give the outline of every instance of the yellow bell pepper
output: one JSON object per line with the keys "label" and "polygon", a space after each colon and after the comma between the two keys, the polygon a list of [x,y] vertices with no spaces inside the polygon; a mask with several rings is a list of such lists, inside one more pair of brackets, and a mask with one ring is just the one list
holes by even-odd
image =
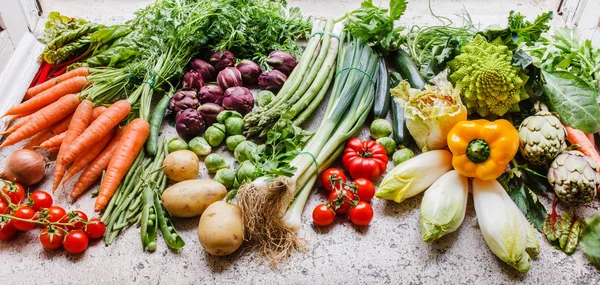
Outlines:
{"label": "yellow bell pepper", "polygon": [[509,121],[502,119],[491,122],[487,120],[481,119],[480,120],[462,121],[456,124],[450,131],[447,138],[448,146],[453,155],[452,163],[454,168],[462,175],[468,177],[473,177],[485,180],[493,180],[499,177],[504,172],[507,165],[515,156],[519,147],[519,138],[517,130]]}

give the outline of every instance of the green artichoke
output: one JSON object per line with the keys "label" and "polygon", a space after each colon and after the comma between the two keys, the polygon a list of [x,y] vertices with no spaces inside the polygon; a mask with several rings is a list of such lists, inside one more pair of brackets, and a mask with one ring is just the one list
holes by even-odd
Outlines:
{"label": "green artichoke", "polygon": [[600,176],[596,163],[590,158],[578,151],[572,150],[561,153],[557,156],[552,163],[549,169],[547,177],[550,184],[553,188],[558,198],[567,203],[572,204],[583,204],[591,201],[595,198],[597,189],[600,185]]}
{"label": "green artichoke", "polygon": [[546,110],[541,110],[534,115],[527,117],[521,124],[519,128],[520,148],[520,152],[523,157],[534,165],[547,165],[551,163],[554,158],[566,148],[565,138],[566,132],[559,119]]}

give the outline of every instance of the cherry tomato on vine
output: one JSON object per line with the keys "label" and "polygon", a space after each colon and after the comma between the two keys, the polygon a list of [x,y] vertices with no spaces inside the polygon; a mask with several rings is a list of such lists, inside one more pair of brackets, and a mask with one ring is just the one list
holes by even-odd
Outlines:
{"label": "cherry tomato on vine", "polygon": [[[13,216],[16,218],[29,220],[33,220],[34,219],[36,215],[36,211],[31,208],[32,207],[26,206],[20,206],[15,212]],[[23,231],[27,231],[31,229],[37,225],[33,222],[30,222],[13,219],[13,224],[16,229]]]}
{"label": "cherry tomato on vine", "polygon": [[37,211],[51,207],[53,204],[53,200],[52,196],[48,193],[43,191],[38,190],[33,192],[30,196],[30,200],[32,201],[32,208]]}
{"label": "cherry tomato on vine", "polygon": [[57,222],[64,218],[67,214],[67,212],[62,207],[58,206],[52,206],[47,209],[47,213],[46,220],[50,222]]}
{"label": "cherry tomato on vine", "polygon": [[353,181],[357,188],[357,195],[360,201],[370,202],[373,197],[374,197],[375,193],[375,187],[373,183],[367,179],[365,178],[358,178]]}
{"label": "cherry tomato on vine", "polygon": [[13,224],[13,220],[11,220],[4,218],[0,218],[0,241],[5,241],[10,239],[16,234],[17,230],[14,226]]}
{"label": "cherry tomato on vine", "polygon": [[75,230],[68,233],[64,239],[63,244],[64,249],[69,253],[78,254],[86,250],[88,246],[89,242],[88,236],[81,230]]}
{"label": "cherry tomato on vine", "polygon": [[0,214],[5,214],[9,212],[9,204],[3,200],[0,200]]}
{"label": "cherry tomato on vine", "polygon": [[355,206],[350,209],[349,214],[350,219],[355,225],[360,226],[365,226],[369,225],[373,218],[374,212],[372,208],[367,202],[361,201]]}
{"label": "cherry tomato on vine", "polygon": [[61,220],[61,222],[66,223],[72,223],[75,225],[71,226],[66,226],[67,230],[70,231],[75,230],[84,229],[85,225],[85,224],[88,220],[88,219],[87,215],[83,212],[79,210],[75,210],[73,211],[68,213],[66,217]]}
{"label": "cherry tomato on vine", "polygon": [[85,227],[85,231],[90,239],[97,239],[101,238],[104,234],[106,230],[106,225],[98,218],[91,218],[89,222]]}
{"label": "cherry tomato on vine", "polygon": [[[330,168],[326,170],[325,170],[322,175],[321,177],[323,186],[326,190],[331,191],[335,188],[335,189],[339,189],[341,188],[343,183],[341,182],[346,182],[347,179],[345,175],[341,169],[337,168]],[[338,179],[342,181],[335,181],[335,179]]]}
{"label": "cherry tomato on vine", "polygon": [[[3,186],[2,191],[9,199],[11,203],[15,204],[19,204],[23,202],[25,199],[25,191],[23,187],[20,185],[21,184],[4,181],[5,185]],[[6,201],[6,200],[4,195],[0,195],[0,199]]]}
{"label": "cherry tomato on vine", "polygon": [[66,234],[62,229],[51,227],[46,227],[41,231],[40,236],[40,242],[44,248],[50,250],[54,250],[58,249],[62,247],[64,238]]}
{"label": "cherry tomato on vine", "polygon": [[322,227],[328,226],[332,224],[335,218],[335,212],[326,204],[319,204],[313,211],[312,216],[314,224],[315,224]]}
{"label": "cherry tomato on vine", "polygon": [[347,213],[351,206],[352,202],[355,198],[354,194],[349,189],[343,188],[345,189],[337,189],[331,192],[328,198],[328,200],[337,214],[343,214]]}

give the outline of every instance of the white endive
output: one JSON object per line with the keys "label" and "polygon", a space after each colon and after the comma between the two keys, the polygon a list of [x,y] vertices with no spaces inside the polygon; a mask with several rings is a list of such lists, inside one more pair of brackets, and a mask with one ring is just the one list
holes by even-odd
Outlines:
{"label": "white endive", "polygon": [[443,150],[435,150],[420,154],[400,164],[394,168],[385,176],[376,192],[376,197],[388,200],[393,200],[399,203],[424,191],[436,181],[441,176],[452,169],[452,155],[449,151]]}
{"label": "white endive", "polygon": [[528,252],[539,251],[539,246],[533,235],[533,231],[522,213],[506,192],[499,182],[495,180],[485,181],[475,178],[473,181],[473,195],[475,208],[480,229],[487,244],[491,251],[502,260],[524,274],[530,267],[530,256]]}
{"label": "white endive", "polygon": [[458,229],[464,220],[466,209],[468,194],[468,179],[457,172],[453,170],[444,174],[429,187],[425,192],[422,201],[420,211],[420,221],[422,237],[425,242],[432,242],[445,235]]}

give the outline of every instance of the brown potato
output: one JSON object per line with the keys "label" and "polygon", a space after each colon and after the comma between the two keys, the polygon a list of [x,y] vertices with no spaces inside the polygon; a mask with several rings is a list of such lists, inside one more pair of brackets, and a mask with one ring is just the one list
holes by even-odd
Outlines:
{"label": "brown potato", "polygon": [[171,153],[166,156],[163,162],[164,167],[163,170],[166,176],[171,180],[178,182],[193,179],[197,177],[199,173],[199,161],[197,155],[191,151],[187,150],[179,150]]}
{"label": "brown potato", "polygon": [[211,255],[222,256],[230,254],[236,251],[242,244],[244,240],[244,231],[241,208],[234,204],[228,203],[224,201],[219,201],[210,205],[201,216],[198,229],[198,237],[200,242],[206,251]]}
{"label": "brown potato", "polygon": [[171,215],[178,217],[194,217],[202,214],[209,205],[224,198],[227,192],[226,188],[221,184],[213,180],[207,179],[196,179],[192,180],[188,180],[172,185],[165,190],[162,195],[162,201],[165,208]]}

